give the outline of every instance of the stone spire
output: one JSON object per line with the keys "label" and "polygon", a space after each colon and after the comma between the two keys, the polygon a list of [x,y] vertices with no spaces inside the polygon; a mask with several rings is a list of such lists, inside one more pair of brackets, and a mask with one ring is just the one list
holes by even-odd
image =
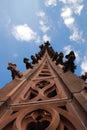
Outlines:
{"label": "stone spire", "polygon": [[31,56],[32,62],[30,63],[28,58],[24,58],[23,61],[25,63],[26,67],[26,71],[21,76],[19,71],[17,70],[16,69],[16,65],[12,63],[9,63],[8,69],[12,70],[11,71],[16,73],[16,74],[11,82],[6,85],[5,87],[0,90],[0,130],[86,130],[87,128],[87,86],[85,82],[80,78],[75,75],[74,74],[75,65],[74,64],[75,56],[73,51],[69,53],[66,57],[67,60],[64,63],[63,59],[64,55],[62,52],[55,52],[48,41],[47,42],[39,46],[40,50],[41,51],[36,54]]}

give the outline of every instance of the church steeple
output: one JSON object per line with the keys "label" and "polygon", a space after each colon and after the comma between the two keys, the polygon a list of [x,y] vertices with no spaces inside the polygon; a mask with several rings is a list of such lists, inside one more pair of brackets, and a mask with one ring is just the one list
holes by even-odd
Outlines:
{"label": "church steeple", "polygon": [[[18,73],[15,73],[13,80],[0,90],[0,129],[3,130],[85,130],[87,127],[87,108],[86,110],[87,102],[87,94],[85,89],[84,88],[84,84],[85,84],[83,80],[75,75],[74,76],[74,71],[76,67],[74,63],[75,57],[74,52],[72,51],[66,56],[67,60],[65,63],[63,60],[64,55],[61,51],[60,53],[54,51],[49,42],[48,40],[47,42],[39,46],[40,50],[41,51],[36,54],[31,56],[32,62],[30,63],[28,58],[24,58],[23,61],[24,62],[26,66],[26,71],[20,75],[22,76],[20,78],[18,74]],[[12,71],[13,73],[16,69]]]}

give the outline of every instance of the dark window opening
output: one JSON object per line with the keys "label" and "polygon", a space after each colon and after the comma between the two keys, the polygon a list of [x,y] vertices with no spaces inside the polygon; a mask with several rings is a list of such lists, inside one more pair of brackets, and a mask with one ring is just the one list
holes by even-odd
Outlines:
{"label": "dark window opening", "polygon": [[29,98],[30,99],[31,99],[37,96],[37,95],[32,92],[31,91]]}
{"label": "dark window opening", "polygon": [[44,66],[43,69],[48,69],[48,66]]}
{"label": "dark window opening", "polygon": [[43,70],[43,71],[40,72],[42,73],[51,73],[47,70]]}
{"label": "dark window opening", "polygon": [[48,69],[48,65],[46,63],[43,68],[44,69]]}
{"label": "dark window opening", "polygon": [[50,97],[48,98],[56,96],[57,94],[56,89],[54,90],[47,95],[47,97]]}
{"label": "dark window opening", "polygon": [[42,89],[46,86],[50,84],[50,82],[48,81],[42,80],[44,81],[41,81],[35,85]]}
{"label": "dark window opening", "polygon": [[43,77],[47,76],[51,76],[51,74],[47,73],[40,73],[39,76],[43,76]]}
{"label": "dark window opening", "polygon": [[46,90],[45,93],[47,96],[47,97],[52,98],[50,97],[55,97],[57,94],[56,87],[55,83],[54,85]]}
{"label": "dark window opening", "polygon": [[39,93],[35,90],[31,88],[29,96],[29,99],[31,99],[37,96],[38,94]]}
{"label": "dark window opening", "polygon": [[42,122],[38,122],[40,121],[35,122],[31,122],[30,125],[29,123],[26,130],[44,130],[49,126],[50,122],[45,120]]}
{"label": "dark window opening", "polygon": [[64,130],[68,130],[69,129],[65,126],[64,125]]}
{"label": "dark window opening", "polygon": [[59,107],[63,109],[63,110],[67,110],[66,106],[65,105],[63,106],[57,106]]}
{"label": "dark window opening", "polygon": [[42,101],[42,99],[37,100],[40,101]]}
{"label": "dark window opening", "polygon": [[19,111],[13,111],[12,114],[14,114],[18,112]]}

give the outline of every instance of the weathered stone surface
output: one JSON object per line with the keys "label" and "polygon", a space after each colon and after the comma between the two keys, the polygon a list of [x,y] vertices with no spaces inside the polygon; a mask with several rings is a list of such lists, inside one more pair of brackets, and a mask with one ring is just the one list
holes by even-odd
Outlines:
{"label": "weathered stone surface", "polygon": [[[5,87],[0,90],[0,130],[53,130],[66,130],[64,129],[71,130],[86,130],[87,126],[87,102],[86,85],[84,81],[80,78],[72,73],[71,71],[67,71],[65,74],[62,69],[64,65],[60,62],[63,62],[63,55],[62,53],[60,57],[62,58],[57,59],[57,64],[56,66],[54,61],[52,61],[53,55],[55,52],[51,46],[50,48],[50,44],[51,43],[47,42],[45,44],[40,46],[40,53],[36,53],[40,56],[39,58],[38,55],[35,58],[32,54],[32,60],[33,64],[35,64],[32,69],[28,69],[23,73],[23,77],[20,79],[21,78],[16,78],[5,86]],[[28,64],[28,60],[26,57],[23,62]],[[11,64],[13,65],[15,70],[16,65]]]}

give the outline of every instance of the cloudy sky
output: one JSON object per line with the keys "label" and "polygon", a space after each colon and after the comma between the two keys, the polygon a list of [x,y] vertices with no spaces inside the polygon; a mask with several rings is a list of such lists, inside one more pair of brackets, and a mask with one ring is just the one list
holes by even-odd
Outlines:
{"label": "cloudy sky", "polygon": [[75,52],[76,56],[76,60],[75,62],[77,66],[77,68],[75,72],[76,75],[80,75],[85,72],[87,71],[87,0],[4,0],[0,1],[0,76],[0,87],[2,87],[11,80],[11,74],[9,70],[7,70],[8,62],[10,61],[16,64],[17,64],[17,69],[24,73],[25,69],[25,65],[23,62],[23,58],[26,57],[30,59],[30,55],[33,54],[33,55],[39,51],[39,50],[38,46],[48,40],[49,40],[52,46],[55,50],[56,51],[60,52],[61,51],[65,53],[63,54],[67,54],[71,49]]}

